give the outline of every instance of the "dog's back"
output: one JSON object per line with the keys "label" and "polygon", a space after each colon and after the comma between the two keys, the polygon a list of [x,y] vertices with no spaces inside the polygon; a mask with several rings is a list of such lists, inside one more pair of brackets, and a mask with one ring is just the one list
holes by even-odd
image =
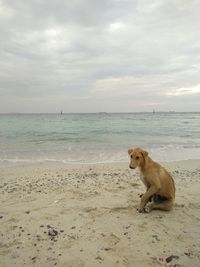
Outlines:
{"label": "dog's back", "polygon": [[167,198],[168,199],[175,199],[175,186],[174,181],[172,177],[166,169],[159,164],[158,163],[159,167],[159,175],[160,179],[161,187],[159,194],[162,196]]}

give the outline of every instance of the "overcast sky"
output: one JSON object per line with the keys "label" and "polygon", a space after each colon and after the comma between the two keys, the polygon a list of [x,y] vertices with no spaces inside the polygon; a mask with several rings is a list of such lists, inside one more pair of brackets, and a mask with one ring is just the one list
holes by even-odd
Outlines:
{"label": "overcast sky", "polygon": [[200,111],[200,0],[75,0],[0,0],[0,112],[59,112],[62,108],[64,112],[117,112],[152,111],[153,109],[163,111],[173,110],[178,111]]}

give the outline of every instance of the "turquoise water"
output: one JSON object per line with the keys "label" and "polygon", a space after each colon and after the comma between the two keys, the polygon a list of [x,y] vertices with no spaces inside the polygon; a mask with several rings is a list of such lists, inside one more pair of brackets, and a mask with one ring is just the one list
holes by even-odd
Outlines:
{"label": "turquoise water", "polygon": [[166,161],[200,158],[200,113],[144,113],[114,114],[101,113],[97,114],[38,114],[0,115],[0,160],[1,164],[6,163],[52,161],[87,163],[124,161],[128,161],[127,152],[128,148],[134,146],[140,146],[148,150],[153,158],[157,160]]}

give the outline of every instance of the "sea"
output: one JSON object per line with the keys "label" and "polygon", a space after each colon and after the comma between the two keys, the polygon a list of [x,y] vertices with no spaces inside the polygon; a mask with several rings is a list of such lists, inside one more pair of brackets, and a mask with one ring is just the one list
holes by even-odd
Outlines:
{"label": "sea", "polygon": [[193,159],[200,159],[200,113],[184,113],[168,112],[146,113],[105,113],[78,114],[0,114],[0,164],[16,164],[42,162],[82,163],[80,164],[93,163],[129,162],[127,151],[129,147],[141,147],[148,151],[150,156],[154,159],[163,162]]}

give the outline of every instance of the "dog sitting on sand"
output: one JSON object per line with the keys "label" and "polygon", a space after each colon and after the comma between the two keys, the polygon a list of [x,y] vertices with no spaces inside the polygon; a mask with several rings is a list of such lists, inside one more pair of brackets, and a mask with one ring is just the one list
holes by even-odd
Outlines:
{"label": "dog sitting on sand", "polygon": [[[175,184],[173,179],[166,169],[156,162],[149,157],[147,152],[140,148],[131,148],[127,151],[130,157],[130,163],[129,167],[132,169],[139,167],[140,171],[140,177],[146,188],[146,192],[141,196],[141,200],[140,205],[138,211],[141,212],[149,212],[154,209],[158,209],[168,211],[172,208],[175,198]],[[150,205],[146,206],[149,201],[153,201]]]}

